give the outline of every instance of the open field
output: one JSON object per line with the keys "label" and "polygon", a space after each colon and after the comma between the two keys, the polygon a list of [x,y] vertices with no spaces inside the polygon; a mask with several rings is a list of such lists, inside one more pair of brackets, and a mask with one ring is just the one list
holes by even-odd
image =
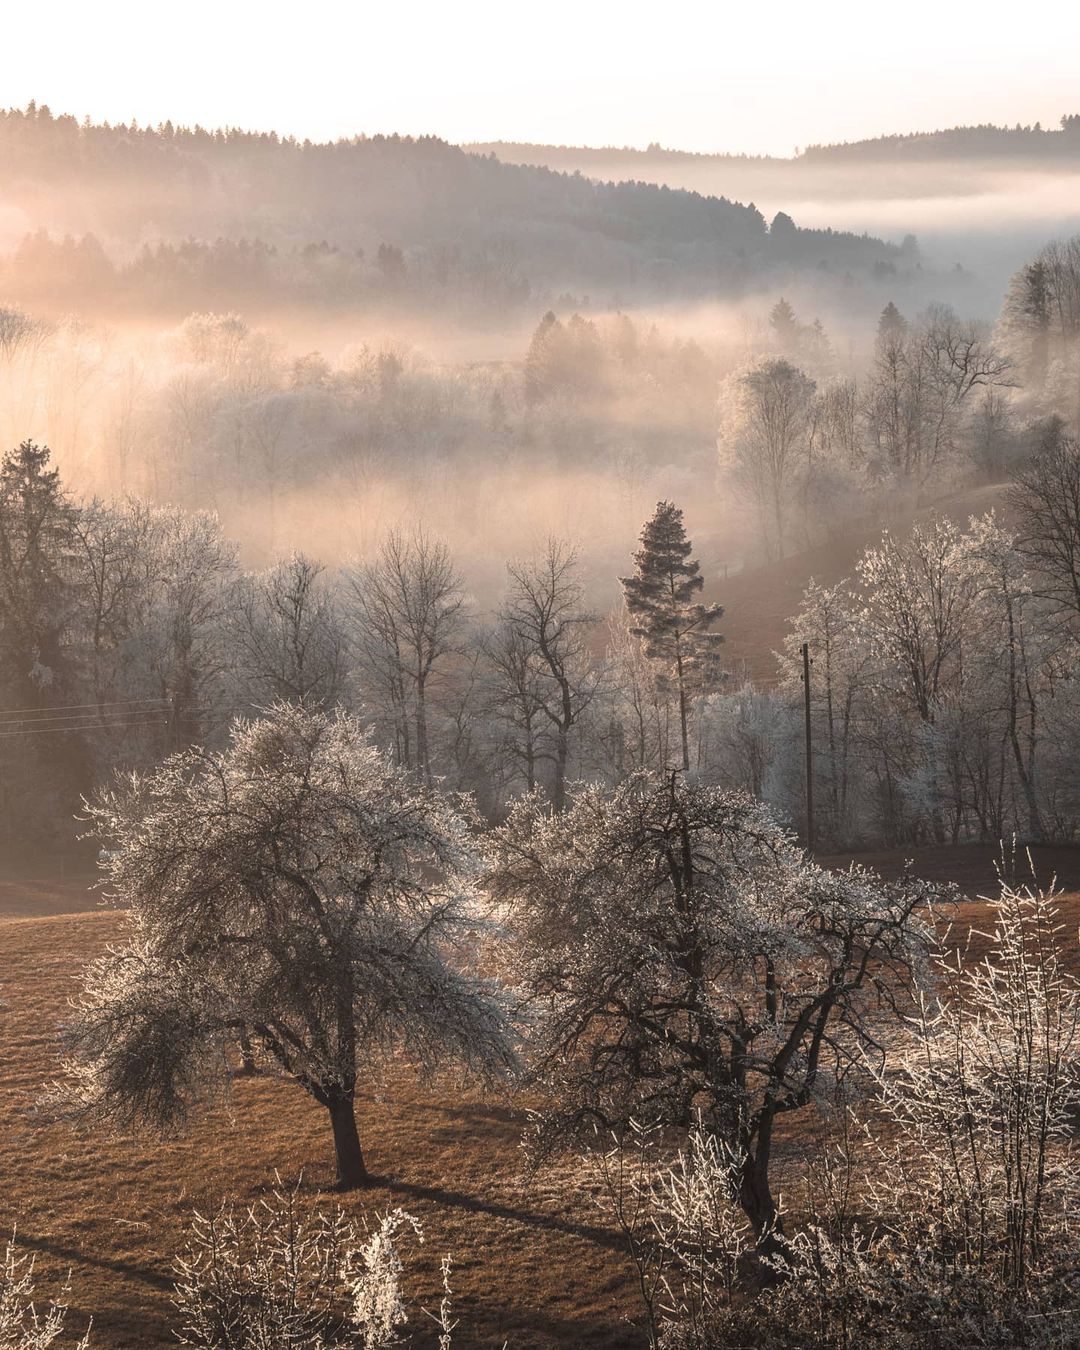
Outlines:
{"label": "open field", "polygon": [[[6,1144],[0,1227],[18,1220],[20,1245],[38,1253],[42,1288],[53,1288],[71,1268],[74,1326],[95,1315],[95,1345],[130,1348],[174,1344],[168,1330],[171,1262],[192,1207],[213,1208],[226,1196],[254,1202],[280,1177],[317,1197],[333,1180],[331,1138],[323,1112],[296,1087],[268,1078],[238,1081],[230,1108],[199,1117],[182,1140],[163,1143],[78,1136],[65,1125],[46,1125],[32,1114],[40,1086],[53,1072],[56,1031],[81,963],[123,933],[123,916],[107,913],[12,921],[0,925],[0,980],[8,1007],[0,1024],[0,1116]],[[623,1322],[635,1306],[613,1234],[605,1229],[590,1199],[576,1194],[570,1176],[549,1173],[523,1188],[519,1144],[523,1114],[450,1085],[421,1087],[404,1067],[377,1099],[364,1093],[357,1109],[370,1168],[391,1180],[343,1203],[367,1212],[401,1206],[422,1220],[427,1242],[414,1254],[419,1296],[432,1308],[438,1303],[438,1262],[444,1251],[454,1256],[461,1344],[532,1346],[569,1345],[611,1347],[634,1343]]]}
{"label": "open field", "polygon": [[[192,1207],[213,1208],[225,1196],[250,1204],[273,1186],[275,1174],[322,1203],[333,1203],[330,1134],[321,1111],[294,1086],[266,1077],[237,1080],[231,1105],[197,1117],[183,1138],[169,1142],[77,1136],[66,1125],[46,1123],[33,1113],[41,1085],[54,1074],[58,1027],[82,963],[123,934],[124,916],[109,912],[56,915],[48,907],[65,903],[65,892],[49,897],[41,884],[25,888],[24,910],[41,905],[47,916],[0,921],[0,982],[7,1007],[0,1017],[0,1122],[5,1140],[0,1229],[18,1222],[19,1243],[37,1254],[42,1293],[56,1290],[70,1271],[74,1328],[94,1314],[96,1347],[169,1346],[171,1264]],[[423,1084],[403,1065],[380,1095],[363,1094],[358,1112],[369,1164],[384,1181],[366,1193],[344,1196],[343,1205],[366,1213],[402,1205],[423,1221],[427,1242],[411,1252],[414,1292],[431,1308],[438,1301],[438,1262],[444,1251],[453,1255],[460,1346],[634,1346],[643,1342],[627,1320],[637,1316],[636,1297],[615,1236],[568,1166],[524,1180],[519,1143],[524,1111],[456,1085]],[[925,850],[916,859],[917,871],[961,884],[972,897],[993,891],[993,849],[973,846]],[[1080,920],[1080,850],[1046,848],[1033,854],[1040,877],[1055,871],[1066,891],[1062,909],[1071,930]],[[864,859],[888,874],[903,865],[904,851],[877,853]],[[960,906],[959,923],[984,924],[986,907],[973,898]],[[418,1345],[429,1334],[418,1324]]]}

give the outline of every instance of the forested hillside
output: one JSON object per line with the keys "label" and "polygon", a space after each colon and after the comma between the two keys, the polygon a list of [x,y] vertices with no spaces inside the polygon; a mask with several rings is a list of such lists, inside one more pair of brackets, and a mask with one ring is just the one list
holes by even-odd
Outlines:
{"label": "forested hillside", "polygon": [[785,216],[770,228],[755,206],[639,182],[606,183],[468,153],[434,137],[373,136],[317,145],[276,134],[196,128],[89,125],[34,105],[0,114],[0,245],[7,244],[0,280],[5,292],[25,302],[142,310],[205,304],[346,304],[374,300],[429,310],[451,301],[493,310],[568,293],[580,302],[605,306],[633,300],[728,296],[802,272],[864,273],[910,266],[915,260],[878,239],[826,230],[800,230]]}

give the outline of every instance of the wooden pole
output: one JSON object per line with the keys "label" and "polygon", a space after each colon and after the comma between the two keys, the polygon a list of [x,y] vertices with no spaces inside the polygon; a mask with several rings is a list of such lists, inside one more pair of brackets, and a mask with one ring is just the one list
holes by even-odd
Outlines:
{"label": "wooden pole", "polygon": [[812,852],[814,848],[813,770],[810,683],[810,660],[808,643],[804,642],[802,646],[804,698],[805,740],[805,758],[806,846],[808,851]]}

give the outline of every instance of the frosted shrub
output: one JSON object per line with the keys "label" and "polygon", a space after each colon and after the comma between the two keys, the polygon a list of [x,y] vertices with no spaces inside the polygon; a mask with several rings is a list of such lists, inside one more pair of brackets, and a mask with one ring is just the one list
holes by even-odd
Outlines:
{"label": "frosted shrub", "polygon": [[347,1326],[347,1302],[341,1277],[351,1243],[360,1236],[340,1211],[309,1216],[301,1212],[295,1192],[279,1192],[244,1211],[224,1206],[213,1216],[194,1215],[187,1249],[178,1260],[174,1301],[181,1317],[176,1332],[180,1344],[211,1350],[314,1350],[336,1341]]}
{"label": "frosted shrub", "polygon": [[[174,1301],[181,1318],[175,1333],[180,1344],[206,1350],[321,1350],[332,1345],[357,1350],[379,1350],[402,1343],[409,1310],[400,1285],[404,1267],[400,1249],[401,1236],[408,1233],[423,1241],[418,1221],[398,1208],[378,1218],[373,1230],[364,1229],[339,1210],[305,1215],[295,1193],[276,1192],[273,1197],[243,1211],[224,1206],[213,1217],[195,1216],[186,1252],[178,1259]],[[440,1347],[449,1347],[452,1324],[447,1269],[444,1262],[444,1298],[436,1321],[442,1330]]]}
{"label": "frosted shrub", "polygon": [[[0,1350],[47,1350],[59,1341],[64,1334],[68,1308],[65,1300],[66,1290],[41,1313],[33,1303],[34,1286],[34,1257],[19,1254],[13,1236],[6,1245],[0,1267]],[[88,1331],[77,1344],[76,1350],[86,1350],[90,1343]]]}
{"label": "frosted shrub", "polygon": [[1062,966],[1060,921],[1053,894],[1005,888],[996,902],[991,949],[981,961],[965,966],[959,956],[940,961],[945,994],[936,1006],[922,1000],[900,1043],[877,1073],[881,1099],[901,1140],[892,1165],[878,1174],[889,1195],[906,1194],[915,1213],[922,1198],[943,1259],[964,1267],[990,1265],[1017,1295],[1076,1238],[1072,1232],[1080,1190],[1070,1144],[1080,1100],[1080,982]]}
{"label": "frosted shrub", "polygon": [[674,1161],[657,1175],[653,1188],[654,1202],[653,1222],[658,1241],[670,1256],[662,1311],[669,1325],[678,1324],[691,1344],[706,1344],[710,1324],[718,1310],[729,1305],[739,1283],[740,1263],[755,1244],[753,1229],[737,1203],[741,1158],[725,1143],[698,1123],[690,1132],[686,1145],[676,1156]]}
{"label": "frosted shrub", "polygon": [[721,1139],[698,1122],[690,1131],[684,1147],[672,1155],[664,1148],[661,1132],[632,1123],[624,1139],[591,1160],[600,1180],[602,1204],[623,1234],[645,1308],[650,1345],[668,1344],[674,1334],[679,1345],[706,1345],[716,1311],[729,1305],[740,1281],[740,1265],[755,1245],[753,1228],[737,1202],[741,1161]]}
{"label": "frosted shrub", "polygon": [[365,1350],[379,1350],[398,1342],[397,1329],[407,1321],[408,1315],[400,1286],[403,1265],[397,1244],[397,1236],[402,1229],[411,1228],[416,1236],[422,1240],[422,1232],[417,1220],[399,1208],[383,1216],[375,1232],[356,1250],[350,1252],[347,1264],[347,1277],[352,1302],[351,1321]]}

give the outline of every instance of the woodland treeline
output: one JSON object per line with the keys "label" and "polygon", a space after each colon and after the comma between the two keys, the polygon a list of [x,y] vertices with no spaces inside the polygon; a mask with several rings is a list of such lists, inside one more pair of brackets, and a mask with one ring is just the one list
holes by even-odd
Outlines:
{"label": "woodland treeline", "polygon": [[[194,315],[169,339],[186,359],[155,392],[114,424],[147,495],[75,497],[42,447],[28,440],[5,458],[1,481],[4,832],[25,844],[69,836],[80,796],[119,768],[152,766],[168,751],[219,743],[232,719],[279,701],[357,709],[402,766],[474,794],[485,816],[500,819],[518,795],[540,787],[559,807],[575,778],[617,783],[630,771],[682,763],[705,781],[748,788],[797,822],[802,814],[799,690],[790,682],[755,684],[714,656],[700,661],[694,606],[723,600],[723,587],[694,561],[687,594],[674,604],[675,648],[612,598],[633,585],[630,553],[646,512],[628,514],[654,483],[649,453],[682,451],[687,489],[706,466],[754,511],[757,556],[779,557],[881,511],[884,502],[970,483],[1012,481],[997,518],[926,523],[866,550],[849,582],[809,587],[780,669],[795,671],[794,647],[810,642],[821,838],[841,844],[980,838],[1072,839],[1078,818],[1072,772],[1079,726],[1072,669],[1080,612],[1076,354],[1080,319],[1080,245],[1052,243],[1016,277],[995,333],[938,308],[909,320],[890,304],[860,372],[847,375],[826,331],[779,301],[759,338],[758,357],[721,381],[719,463],[700,446],[715,424],[716,354],[619,319],[544,316],[520,365],[467,376],[413,366],[394,350],[367,351],[342,372],[315,356],[291,363],[236,316]],[[253,572],[215,514],[193,508],[205,490],[251,492],[271,530],[292,486],[343,465],[375,486],[381,468],[433,484],[514,445],[524,483],[540,464],[568,473],[611,446],[621,426],[635,429],[639,448],[615,464],[636,489],[609,530],[618,545],[605,586],[575,541],[556,536],[488,558],[483,601],[469,575],[483,550],[463,555],[427,526],[381,527],[350,560],[295,552]],[[79,331],[54,329],[11,307],[0,314],[0,346],[9,418],[44,409],[76,426],[94,370],[79,363]],[[643,550],[669,549],[673,578],[692,553],[678,506],[663,501],[642,533]],[[51,396],[55,369],[69,372],[67,405]]]}
{"label": "woodland treeline", "polygon": [[439,362],[403,340],[385,339],[348,345],[336,358],[287,348],[279,336],[228,312],[202,312],[141,340],[72,318],[54,324],[14,305],[0,308],[0,434],[14,446],[33,428],[37,439],[52,446],[68,480],[85,490],[218,510],[252,552],[270,557],[315,520],[331,560],[371,545],[373,532],[421,516],[471,551],[470,565],[490,590],[491,556],[507,551],[500,501],[515,500],[519,535],[548,531],[554,518],[571,516],[613,573],[650,504],[666,494],[691,500],[711,548],[728,562],[778,557],[826,538],[853,518],[933,490],[998,480],[1031,451],[1039,419],[1070,400],[1069,329],[1062,350],[1033,383],[1010,352],[1029,342],[1019,328],[1009,341],[941,306],[906,317],[891,303],[880,317],[876,337],[858,347],[803,319],[782,299],[767,316],[752,312],[741,326],[693,336],[625,314],[597,318],[548,310],[510,360]]}
{"label": "woodland treeline", "polygon": [[1062,114],[1058,127],[1044,127],[1039,123],[1023,125],[1018,122],[1013,127],[988,124],[957,127],[930,132],[888,135],[854,142],[807,146],[800,158],[809,163],[844,162],[858,159],[912,161],[937,158],[948,159],[1006,156],[1071,159],[1080,153],[1080,114]]}
{"label": "woodland treeline", "polygon": [[722,667],[721,605],[699,598],[704,582],[676,506],[660,503],[624,582],[628,608],[603,616],[589,606],[579,555],[565,540],[506,563],[502,600],[490,612],[477,609],[446,543],[421,531],[391,532],[372,557],[332,570],[298,553],[261,572],[245,572],[215,516],[139,502],[72,501],[41,449],[28,442],[7,456],[0,472],[0,536],[5,578],[0,616],[4,641],[2,815],[7,847],[36,848],[71,839],[80,797],[121,769],[148,770],[172,750],[221,744],[235,715],[252,717],[276,702],[355,709],[396,762],[428,782],[471,793],[487,819],[502,819],[517,797],[538,789],[560,810],[575,779],[617,784],[635,771],[683,767],[701,781],[746,790],[798,823],[803,819],[802,692],[795,678],[800,644],[810,643],[819,842],[844,846],[974,839],[1071,840],[1080,814],[1074,767],[1080,744],[1080,705],[1073,676],[1080,622],[1076,571],[1061,556],[1076,547],[1080,449],[1061,436],[1042,444],[1012,490],[1017,529],[986,516],[963,528],[942,519],[866,551],[851,582],[811,587],[790,626],[780,683],[756,683]]}

